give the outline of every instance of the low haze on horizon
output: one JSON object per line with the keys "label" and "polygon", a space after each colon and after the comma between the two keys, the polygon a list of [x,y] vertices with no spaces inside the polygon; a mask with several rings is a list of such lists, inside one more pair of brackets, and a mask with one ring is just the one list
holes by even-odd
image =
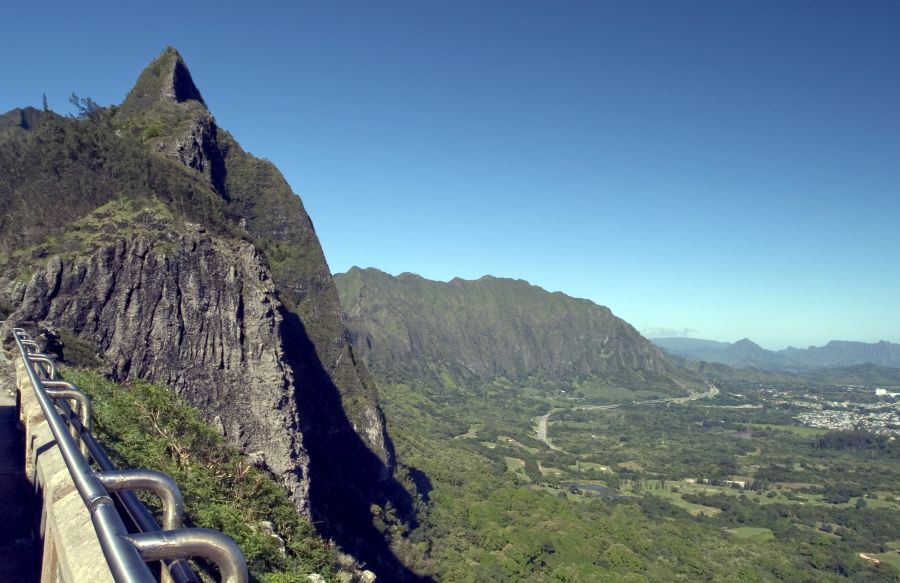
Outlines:
{"label": "low haze on horizon", "polygon": [[39,19],[25,5],[7,7],[0,45],[7,80],[0,98],[0,113],[16,107],[39,106],[44,92],[53,110],[67,114],[72,91],[107,105],[121,102],[143,68],[169,44],[181,52],[213,115],[250,153],[273,160],[306,204],[333,272],[369,265],[393,274],[410,271],[431,279],[510,277],[605,305],[647,335],[678,335],[732,342],[747,337],[769,349],[822,345],[833,339],[900,342],[900,228],[900,72],[900,2],[800,2],[522,2],[266,2],[210,8],[164,1],[144,6],[107,2],[43,4]]}

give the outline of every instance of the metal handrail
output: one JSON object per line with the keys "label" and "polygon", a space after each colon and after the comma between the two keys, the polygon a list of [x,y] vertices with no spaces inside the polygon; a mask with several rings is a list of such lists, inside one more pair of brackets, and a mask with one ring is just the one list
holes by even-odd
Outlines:
{"label": "metal handrail", "polygon": [[109,492],[128,490],[139,490],[150,491],[158,495],[162,501],[163,511],[163,528],[167,530],[182,529],[184,507],[182,495],[177,485],[172,478],[165,474],[154,470],[135,469],[133,470],[118,470],[102,472],[97,476]]}
{"label": "metal handrail", "polygon": [[131,534],[127,537],[135,546],[146,561],[197,556],[203,556],[218,565],[224,582],[247,581],[246,565],[242,562],[239,566],[233,559],[234,555],[242,556],[239,547],[231,538],[219,531],[202,528],[184,528],[182,529]]}
{"label": "metal handrail", "polygon": [[[48,355],[31,352],[30,348],[39,348],[22,328],[13,328],[13,335],[35,395],[78,492],[87,507],[112,574],[117,583],[150,583],[156,581],[145,561],[163,561],[166,566],[162,569],[164,580],[168,580],[167,572],[183,574],[189,579],[196,580],[196,576],[187,577],[186,566],[180,559],[199,557],[209,560],[218,567],[224,583],[248,583],[248,573],[243,555],[234,541],[221,532],[199,528],[180,528],[182,504],[177,485],[166,475],[148,470],[116,471],[106,454],[90,433],[84,413],[89,410],[88,402],[74,395],[71,384],[55,381],[57,363]],[[150,489],[162,497],[165,515],[163,531],[133,493],[122,489]],[[66,426],[66,422],[55,406],[45,382],[54,386],[51,390],[62,398],[73,398],[79,401],[78,417],[64,400],[59,403],[70,425],[81,438],[81,446],[88,451],[101,468],[101,472],[95,472]],[[119,498],[140,506],[141,510],[127,508],[141,533],[129,533],[110,494],[117,490]],[[33,363],[47,364],[46,381],[37,373]]]}
{"label": "metal handrail", "polygon": [[[155,532],[161,530],[160,525],[146,507],[133,492],[126,490],[112,492],[113,497],[126,512],[133,525],[141,532]],[[81,437],[83,442],[97,466],[104,472],[116,471],[114,465],[104,450],[90,433],[82,433]],[[202,583],[188,563],[183,558],[164,562],[174,583]],[[73,423],[78,424],[79,420],[71,410],[66,402],[62,400],[59,404],[63,412]]]}
{"label": "metal handrail", "polygon": [[34,351],[39,351],[40,347],[37,342],[28,339],[24,339],[21,343],[25,346],[32,347],[36,350]]}
{"label": "metal handrail", "polygon": [[91,432],[92,426],[92,404],[90,398],[76,387],[74,384],[63,381],[44,381],[44,387],[48,395],[53,399],[71,399],[75,401],[77,405],[75,412],[77,415],[80,423],[76,424],[70,421],[70,426],[72,437],[80,441],[80,450],[83,456],[87,459],[89,454],[86,445],[81,438],[83,431]]}
{"label": "metal handrail", "polygon": [[49,370],[47,371],[48,377],[51,380],[55,379],[57,375],[57,367],[54,359],[52,359],[49,355],[41,353],[28,353],[27,355],[23,353],[23,357],[32,362],[39,362],[48,365]]}

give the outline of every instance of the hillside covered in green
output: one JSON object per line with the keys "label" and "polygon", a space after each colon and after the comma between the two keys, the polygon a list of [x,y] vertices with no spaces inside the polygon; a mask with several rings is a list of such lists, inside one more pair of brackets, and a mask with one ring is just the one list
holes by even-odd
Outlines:
{"label": "hillside covered in green", "polygon": [[[581,405],[559,391],[562,384],[525,386],[496,381],[472,389],[424,381],[401,383],[378,379],[388,426],[394,439],[401,470],[417,485],[418,522],[394,552],[410,565],[445,582],[515,581],[744,582],[864,583],[900,581],[900,573],[888,561],[900,564],[900,498],[896,486],[900,468],[896,442],[869,433],[849,434],[801,426],[794,418],[795,406],[766,400],[755,382],[720,383],[718,396],[682,403],[631,403],[654,396],[635,389],[602,390],[610,405]],[[537,419],[549,413],[548,444],[536,432]],[[388,535],[395,530],[388,515],[382,518]],[[859,553],[877,555],[880,565],[861,558]]]}
{"label": "hillside covered in green", "polygon": [[523,281],[486,276],[474,281],[455,279],[447,283],[431,281],[409,272],[395,277],[375,269],[355,269],[335,276],[352,345],[357,353],[380,377],[404,380],[449,378],[456,382],[487,382],[500,377],[516,382],[531,378],[545,380],[602,379],[607,383],[639,384],[675,393],[681,390],[689,376],[627,323],[613,315],[609,309],[586,300],[549,292]]}
{"label": "hillside covered in green", "polygon": [[[309,574],[319,574],[328,581],[339,581],[340,561],[346,561],[329,542],[319,537],[308,520],[298,515],[286,494],[279,484],[257,468],[203,421],[197,411],[180,400],[164,387],[138,381],[124,385],[116,384],[89,370],[66,368],[63,376],[88,394],[95,405],[95,436],[108,447],[118,467],[153,468],[173,476],[185,497],[186,520],[189,525],[221,530],[233,538],[243,551],[253,580],[263,583],[307,583]],[[147,501],[161,511],[155,498],[148,496]],[[355,577],[354,573],[346,571],[347,576]]]}

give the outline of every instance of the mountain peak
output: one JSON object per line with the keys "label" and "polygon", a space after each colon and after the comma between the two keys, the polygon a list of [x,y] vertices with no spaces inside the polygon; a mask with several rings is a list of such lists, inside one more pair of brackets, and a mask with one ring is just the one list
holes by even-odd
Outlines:
{"label": "mountain peak", "polygon": [[747,338],[743,338],[730,346],[725,351],[733,355],[738,355],[742,358],[749,358],[753,359],[762,357],[767,354],[767,351],[757,344]]}
{"label": "mountain peak", "polygon": [[123,111],[127,113],[134,113],[151,107],[161,102],[176,103],[195,101],[206,107],[205,101],[197,88],[187,67],[180,53],[174,47],[166,47],[163,52],[146,67],[139,77],[135,85],[129,93],[122,106]]}
{"label": "mountain peak", "polygon": [[27,107],[23,108],[16,108],[6,113],[0,115],[0,138],[5,134],[22,131],[27,131],[35,128],[45,119],[48,114],[32,107]]}

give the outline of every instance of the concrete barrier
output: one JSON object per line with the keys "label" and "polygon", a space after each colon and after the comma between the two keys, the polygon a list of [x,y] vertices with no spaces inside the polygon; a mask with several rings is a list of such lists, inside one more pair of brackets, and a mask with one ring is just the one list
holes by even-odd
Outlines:
{"label": "concrete barrier", "polygon": [[41,508],[40,536],[43,542],[43,553],[41,583],[115,583],[106,561],[88,511],[78,493],[35,396],[20,356],[15,361],[20,420],[25,432],[25,453],[26,475],[35,488]]}

